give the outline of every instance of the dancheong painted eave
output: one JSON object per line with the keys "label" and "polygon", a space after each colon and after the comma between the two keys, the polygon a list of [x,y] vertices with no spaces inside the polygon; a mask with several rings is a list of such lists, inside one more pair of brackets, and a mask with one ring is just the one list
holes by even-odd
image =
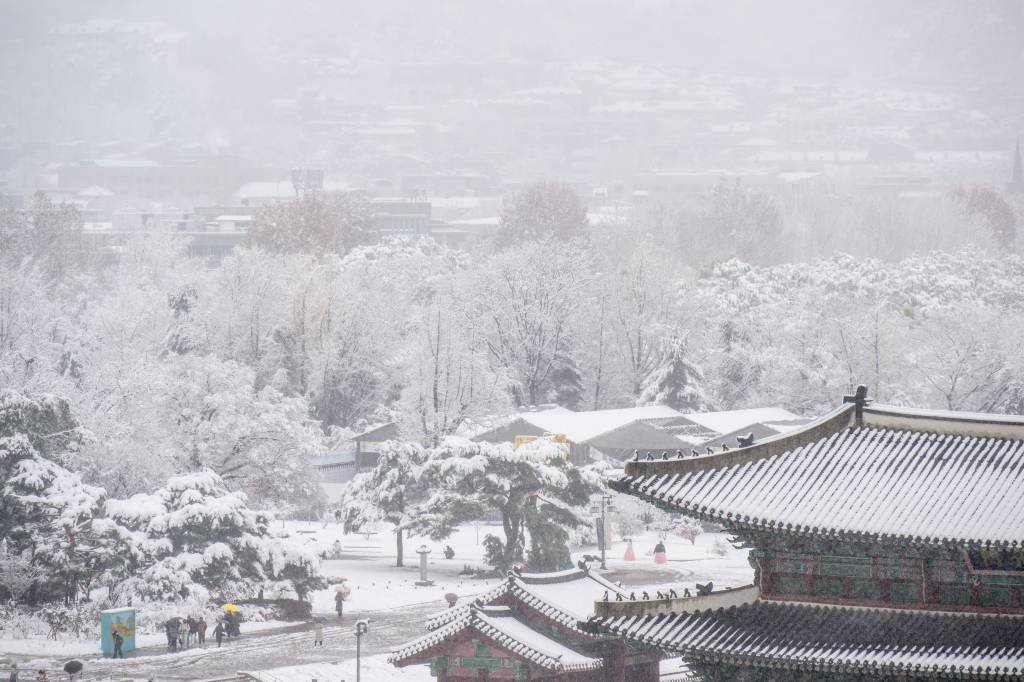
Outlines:
{"label": "dancheong painted eave", "polygon": [[454,620],[392,651],[387,660],[395,665],[402,666],[412,661],[419,662],[419,658],[441,646],[462,631],[473,630],[476,634],[532,664],[549,671],[566,672],[595,670],[602,667],[603,661],[575,650],[535,629],[528,623],[518,618],[514,611],[504,606],[483,606],[474,604]]}
{"label": "dancheong painted eave", "polygon": [[900,543],[970,546],[1024,546],[1024,419],[1018,417],[921,410],[875,405],[847,404],[797,430],[747,446],[701,456],[628,462],[625,477],[612,484],[617,489],[697,517],[717,521],[731,528]]}
{"label": "dancheong painted eave", "polygon": [[622,636],[631,641],[657,647],[666,652],[683,655],[687,662],[715,665],[723,663],[749,667],[853,675],[860,679],[898,678],[1008,680],[1024,680],[1024,617],[941,614],[923,612],[774,603],[759,600],[731,608],[695,612],[648,615],[596,617],[589,623],[593,630]]}

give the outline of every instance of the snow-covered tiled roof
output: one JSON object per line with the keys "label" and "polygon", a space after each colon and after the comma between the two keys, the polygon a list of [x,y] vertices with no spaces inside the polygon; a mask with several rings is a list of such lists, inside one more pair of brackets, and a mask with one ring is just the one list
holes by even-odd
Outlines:
{"label": "snow-covered tiled roof", "polygon": [[852,534],[872,539],[929,544],[947,542],[959,544],[1024,543],[1024,419],[999,415],[977,415],[872,406],[863,409],[863,419],[857,420],[855,405],[846,405],[814,422],[747,447],[698,457],[627,463],[626,476],[613,484],[622,491],[670,505],[692,515],[715,520],[730,526],[819,535]]}
{"label": "snow-covered tiled roof", "polygon": [[469,603],[440,613],[427,620],[427,628],[433,630],[464,616],[472,607],[494,603],[506,594],[534,610],[569,629],[579,631],[579,625],[592,617],[594,603],[603,598],[606,591],[613,598],[616,593],[627,594],[623,589],[594,573],[575,568],[559,572],[538,574],[525,573],[519,574],[511,573],[503,583]]}
{"label": "snow-covered tiled roof", "polygon": [[510,652],[544,669],[560,672],[595,670],[603,666],[602,659],[588,656],[569,647],[534,629],[527,623],[517,618],[513,610],[505,606],[481,606],[473,604],[457,619],[393,651],[388,660],[397,665],[442,643],[463,630],[470,628]]}
{"label": "snow-covered tiled roof", "polygon": [[706,662],[722,662],[749,666],[864,675],[864,679],[886,676],[943,677],[1020,680],[1024,674],[1024,618],[1011,616],[985,616],[885,609],[829,607],[759,601],[744,606],[693,613],[600,618],[591,620],[591,628]]}

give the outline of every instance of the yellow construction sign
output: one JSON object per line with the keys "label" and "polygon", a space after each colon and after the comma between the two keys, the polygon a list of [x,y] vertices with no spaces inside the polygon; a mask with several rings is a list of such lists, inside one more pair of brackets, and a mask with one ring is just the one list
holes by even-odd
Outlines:
{"label": "yellow construction sign", "polygon": [[519,448],[521,445],[541,439],[546,439],[552,442],[566,445],[566,458],[568,455],[568,449],[570,444],[565,434],[560,434],[546,433],[540,436],[532,435],[516,435],[514,441],[514,448]]}

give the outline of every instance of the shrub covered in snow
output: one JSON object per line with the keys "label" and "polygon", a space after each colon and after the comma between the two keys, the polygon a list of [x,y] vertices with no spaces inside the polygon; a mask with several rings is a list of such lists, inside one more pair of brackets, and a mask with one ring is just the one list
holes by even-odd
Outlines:
{"label": "shrub covered in snow", "polygon": [[174,477],[153,494],[138,494],[126,500],[109,500],[106,505],[107,517],[94,522],[97,530],[114,543],[121,563],[106,577],[113,592],[124,590],[147,599],[174,600],[211,595],[226,599],[254,595],[263,589],[289,586],[300,598],[323,585],[317,574],[319,561],[316,555],[284,537],[277,537],[271,532],[267,515],[249,508],[244,493],[229,491],[217,473],[206,471]]}

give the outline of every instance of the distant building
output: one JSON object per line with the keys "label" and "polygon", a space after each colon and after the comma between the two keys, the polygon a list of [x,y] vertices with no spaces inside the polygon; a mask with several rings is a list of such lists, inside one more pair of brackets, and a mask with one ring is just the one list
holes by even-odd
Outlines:
{"label": "distant building", "polygon": [[517,437],[552,435],[564,436],[569,444],[569,460],[580,465],[603,459],[622,460],[637,448],[654,451],[673,451],[683,445],[672,435],[652,425],[650,421],[681,416],[679,412],[667,406],[648,406],[644,407],[576,412],[559,407],[535,412],[522,412],[506,424],[478,435],[472,440],[498,443],[505,442],[514,443]]}
{"label": "distant building", "polygon": [[96,186],[128,200],[146,200],[191,205],[198,203],[226,201],[232,191],[254,176],[257,171],[242,166],[234,156],[217,156],[203,159],[173,163],[164,163],[145,158],[101,158],[89,162],[64,165],[58,169],[58,186],[63,190],[83,191]]}
{"label": "distant building", "polygon": [[437,241],[451,247],[461,247],[473,241],[487,239],[493,237],[500,225],[500,219],[497,215],[491,217],[475,218],[447,221],[433,221],[431,229],[431,236]]}
{"label": "distant building", "polygon": [[398,199],[375,199],[370,202],[373,213],[373,226],[381,236],[408,236],[429,235],[431,231],[431,204],[427,201],[409,201]]}
{"label": "distant building", "polygon": [[737,438],[753,434],[756,439],[784,433],[802,425],[808,421],[782,408],[759,408],[717,412],[682,414],[667,406],[656,405],[643,407],[575,412],[556,406],[520,413],[506,423],[475,436],[472,440],[499,443],[543,436],[563,436],[569,445],[569,460],[579,466],[596,461],[626,462],[637,454],[654,458],[688,456],[695,447],[702,453],[710,445],[717,449],[738,447]]}
{"label": "distant building", "polygon": [[332,483],[341,483],[349,480],[358,474],[376,466],[381,447],[385,441],[396,440],[399,436],[397,424],[392,422],[377,426],[360,433],[341,443],[331,451],[314,458],[312,465],[319,473],[323,482]]}

